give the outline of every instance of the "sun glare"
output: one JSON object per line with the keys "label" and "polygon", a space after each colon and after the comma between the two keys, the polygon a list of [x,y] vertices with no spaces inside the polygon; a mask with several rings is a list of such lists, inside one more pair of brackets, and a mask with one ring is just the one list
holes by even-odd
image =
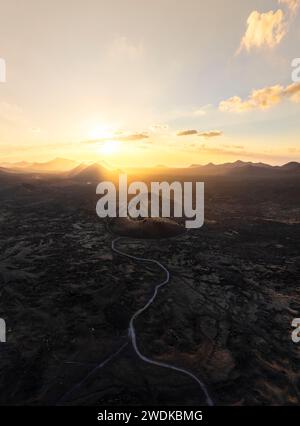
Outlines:
{"label": "sun glare", "polygon": [[105,142],[104,142],[100,149],[101,153],[109,155],[114,154],[120,150],[120,142],[115,140],[109,140]]}

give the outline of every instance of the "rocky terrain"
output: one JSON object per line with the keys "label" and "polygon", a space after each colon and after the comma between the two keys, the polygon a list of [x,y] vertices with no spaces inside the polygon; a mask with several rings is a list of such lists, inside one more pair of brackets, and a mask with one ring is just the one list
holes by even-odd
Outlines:
{"label": "rocky terrain", "polygon": [[108,227],[110,231],[114,234],[126,237],[141,239],[156,239],[171,238],[177,236],[186,232],[185,229],[184,224],[177,223],[176,221],[168,218],[143,218],[133,219],[129,217],[125,218],[118,217],[108,221]]}
{"label": "rocky terrain", "polygon": [[[1,187],[0,226],[1,230],[0,281],[0,316],[7,322],[7,343],[0,344],[0,405],[121,404],[204,404],[204,396],[196,383],[180,373],[145,364],[137,358],[128,340],[128,322],[133,313],[148,300],[157,282],[163,278],[161,269],[117,255],[111,251],[111,242],[115,238],[95,213],[95,189],[93,185],[68,184],[46,179],[37,183],[33,180],[7,182],[7,177]],[[136,323],[137,337],[142,352],[153,359],[188,369],[205,381],[215,405],[300,405],[300,346],[291,341],[292,319],[300,316],[299,255],[300,203],[296,195],[299,181],[294,178],[283,182],[258,181],[254,187],[252,182],[207,181],[205,226],[170,239],[166,238],[158,240],[123,238],[116,243],[122,251],[135,255],[158,260],[169,268],[171,275],[170,283],[159,291],[158,298]]]}

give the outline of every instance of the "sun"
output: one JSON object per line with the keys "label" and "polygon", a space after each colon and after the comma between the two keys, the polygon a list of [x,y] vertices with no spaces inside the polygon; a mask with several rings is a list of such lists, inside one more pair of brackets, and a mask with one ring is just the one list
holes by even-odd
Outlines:
{"label": "sun", "polygon": [[111,155],[117,153],[120,149],[120,142],[115,140],[109,140],[105,142],[104,142],[101,147],[100,150],[102,154]]}
{"label": "sun", "polygon": [[98,123],[90,125],[89,135],[89,139],[94,140],[97,144],[97,151],[103,155],[111,155],[115,154],[120,151],[121,145],[119,140],[115,139],[116,133],[115,127],[111,125],[102,124]]}

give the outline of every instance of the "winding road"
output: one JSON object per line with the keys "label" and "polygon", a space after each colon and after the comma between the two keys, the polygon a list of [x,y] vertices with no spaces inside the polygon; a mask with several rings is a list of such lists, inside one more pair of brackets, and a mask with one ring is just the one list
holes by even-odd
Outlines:
{"label": "winding road", "polygon": [[161,282],[155,286],[153,294],[145,305],[141,308],[136,311],[131,318],[129,324],[128,332],[134,349],[138,357],[145,362],[156,366],[165,368],[173,370],[184,374],[190,377],[199,385],[201,390],[205,396],[207,404],[210,406],[214,405],[206,386],[198,377],[191,372],[187,370],[165,363],[153,360],[142,354],[138,346],[137,341],[135,328],[134,324],[136,319],[141,316],[142,313],[146,311],[156,298],[160,288],[161,288],[170,282],[170,274],[167,268],[158,261],[153,259],[146,258],[134,256],[120,250],[116,248],[115,243],[123,238],[119,237],[112,241],[111,247],[114,252],[118,254],[134,260],[143,262],[147,262],[158,265],[165,273],[165,279]]}
{"label": "winding road", "polygon": [[[166,363],[153,360],[142,354],[138,346],[135,327],[135,322],[149,307],[153,303],[157,296],[160,288],[168,284],[170,280],[170,273],[167,268],[158,261],[153,259],[145,258],[132,255],[122,251],[116,247],[116,243],[122,239],[122,237],[118,237],[112,241],[111,246],[112,251],[122,256],[141,262],[146,262],[155,264],[165,272],[165,279],[155,286],[153,294],[144,306],[136,311],[132,316],[129,322],[128,332],[128,336],[135,352],[140,359],[149,364],[179,372],[193,379],[197,383],[205,397],[207,405],[212,407],[214,404],[210,396],[206,385],[198,377],[188,370]],[[125,349],[129,342],[128,341],[123,344],[113,353],[94,367],[80,382],[76,384],[59,399],[57,406],[67,401],[74,392],[79,390],[86,381],[89,378],[96,372],[107,364],[121,353]]]}

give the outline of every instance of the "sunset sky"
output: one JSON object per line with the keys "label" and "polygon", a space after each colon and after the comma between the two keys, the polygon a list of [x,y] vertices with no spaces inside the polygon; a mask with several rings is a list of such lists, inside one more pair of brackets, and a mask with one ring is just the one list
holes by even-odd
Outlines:
{"label": "sunset sky", "polygon": [[273,164],[300,160],[300,84],[292,81],[292,59],[300,57],[300,0],[101,0],[46,0],[1,1],[0,13],[0,57],[6,61],[7,82],[0,84],[0,161],[36,160],[43,161],[59,156],[82,161],[103,161],[114,166],[144,165],[149,166],[159,164],[183,166],[193,163],[222,162],[240,159],[248,161],[262,161]]}

